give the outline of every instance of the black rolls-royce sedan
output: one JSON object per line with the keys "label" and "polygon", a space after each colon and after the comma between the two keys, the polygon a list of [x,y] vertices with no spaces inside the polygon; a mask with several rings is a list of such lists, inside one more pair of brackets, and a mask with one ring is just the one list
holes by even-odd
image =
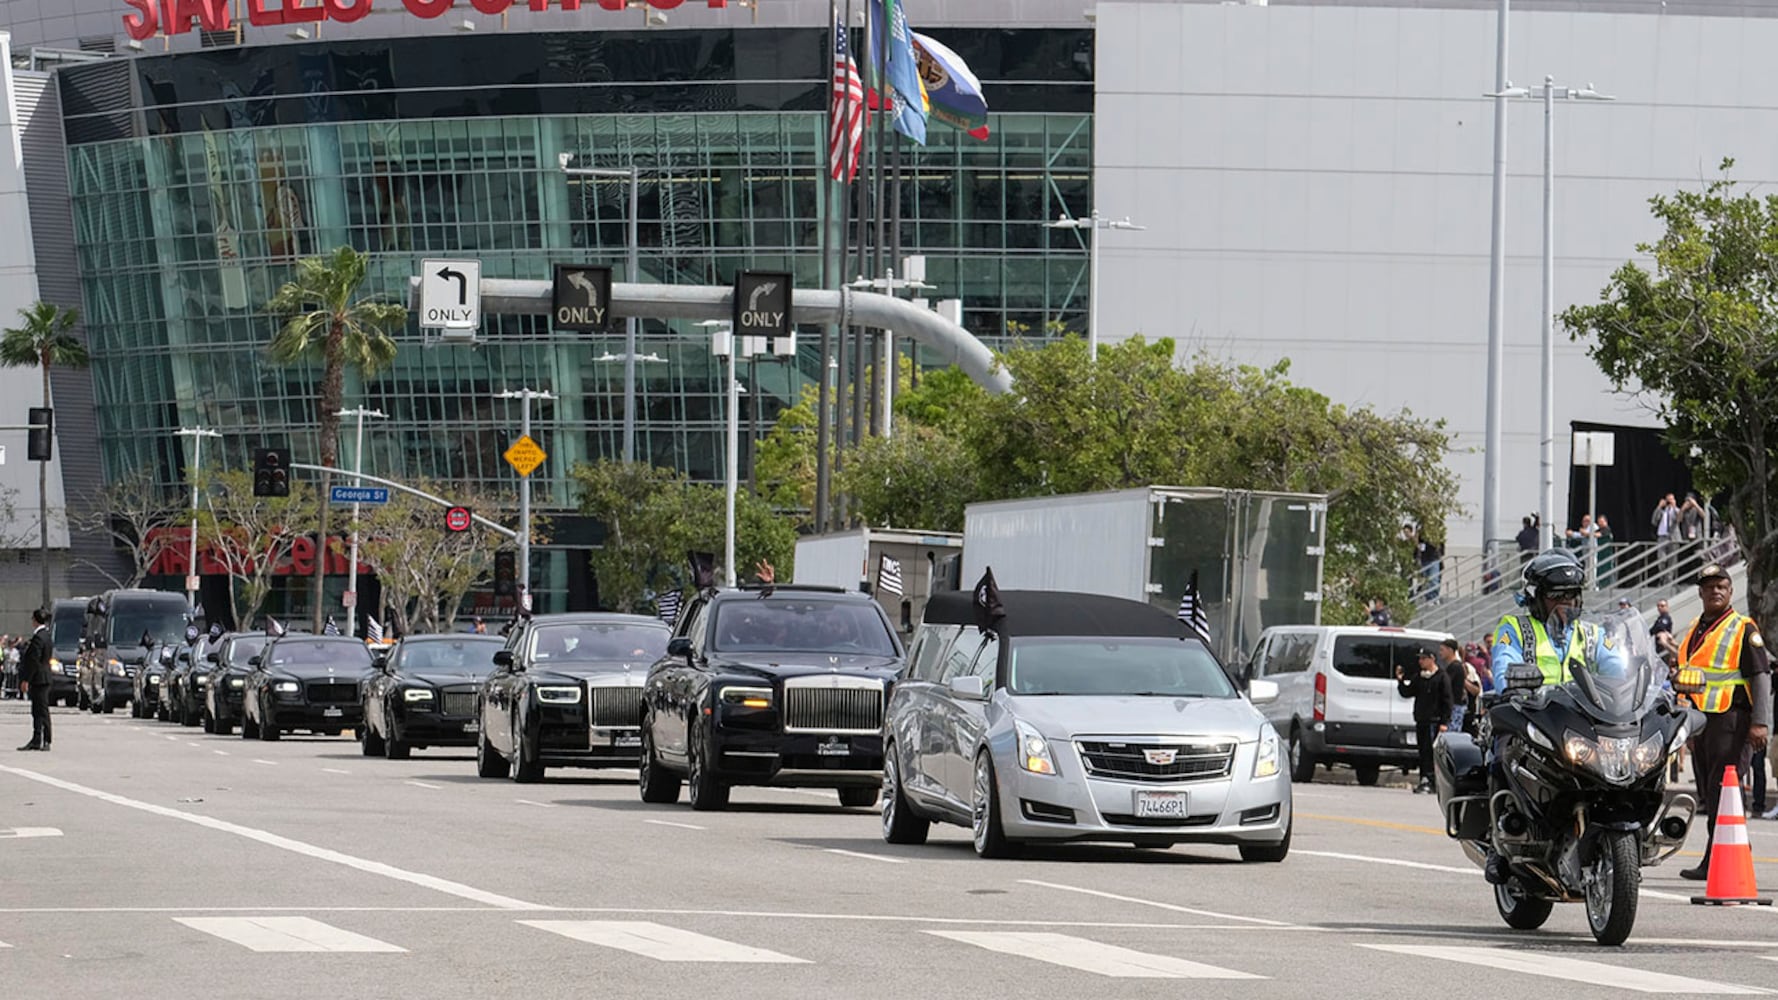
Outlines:
{"label": "black rolls-royce sedan", "polygon": [[209,683],[204,687],[203,708],[205,731],[228,736],[243,719],[243,703],[246,679],[252,668],[249,661],[261,652],[270,638],[265,632],[238,632],[225,634],[205,656],[211,666]]}
{"label": "black rolls-royce sedan", "polygon": [[864,807],[876,802],[882,783],[883,750],[882,727],[886,696],[904,654],[890,622],[876,601],[865,594],[829,588],[779,586],[699,593],[685,609],[667,652],[649,671],[644,694],[640,792],[644,802],[674,803],[684,780],[694,810],[725,809],[733,785],[771,785],[835,788],[843,806]]}
{"label": "black rolls-royce sedan", "polygon": [[363,688],[362,752],[366,756],[383,755],[390,759],[405,759],[412,750],[435,746],[475,746],[480,730],[476,709],[477,689],[493,664],[493,655],[505,646],[499,636],[467,634],[438,634],[406,637],[398,642],[369,677]]}
{"label": "black rolls-royce sedan", "polygon": [[650,664],[664,652],[671,632],[659,619],[635,615],[578,613],[535,616],[519,626],[493,658],[494,668],[481,685],[477,704],[481,730],[477,745],[477,774],[486,778],[510,776],[521,782],[541,780],[546,767],[634,767],[638,759],[641,685]]}
{"label": "black rolls-royce sedan", "polygon": [[243,693],[244,714],[241,733],[244,739],[277,740],[282,733],[300,729],[332,737],[362,722],[361,682],[372,669],[371,655],[363,642],[353,637],[288,634],[272,639],[260,654],[252,658]]}

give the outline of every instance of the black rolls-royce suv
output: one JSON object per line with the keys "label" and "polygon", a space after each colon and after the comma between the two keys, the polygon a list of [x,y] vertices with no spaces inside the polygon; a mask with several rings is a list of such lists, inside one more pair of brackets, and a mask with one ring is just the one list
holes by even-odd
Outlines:
{"label": "black rolls-royce suv", "polygon": [[836,788],[842,805],[862,808],[875,803],[882,783],[884,705],[904,652],[879,604],[865,594],[827,588],[779,586],[699,593],[684,610],[666,655],[650,668],[644,692],[640,791],[644,802],[673,803],[684,779],[694,810],[722,809],[733,785],[771,785]]}
{"label": "black rolls-royce suv", "polygon": [[300,729],[337,737],[345,728],[358,726],[363,718],[359,686],[372,668],[371,655],[363,642],[353,637],[288,634],[273,639],[250,662],[253,668],[245,680],[242,737],[276,741],[282,733]]}

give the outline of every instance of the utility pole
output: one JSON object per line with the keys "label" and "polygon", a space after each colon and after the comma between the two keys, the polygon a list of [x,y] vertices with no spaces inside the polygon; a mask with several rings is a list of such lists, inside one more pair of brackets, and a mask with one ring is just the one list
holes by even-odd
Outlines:
{"label": "utility pole", "polygon": [[[521,475],[519,479],[520,503],[520,524],[518,532],[518,583],[523,589],[521,593],[526,596],[531,593],[530,589],[531,485],[529,475]],[[529,439],[531,431],[531,410],[530,405],[532,400],[553,400],[557,398],[552,391],[523,388],[499,393],[497,399],[521,399],[521,436]],[[626,364],[626,369],[633,372],[633,359]]]}
{"label": "utility pole", "polygon": [[195,612],[198,606],[197,595],[199,579],[197,556],[198,518],[198,487],[197,478],[201,465],[201,455],[202,441],[207,437],[221,438],[221,434],[217,431],[199,426],[190,428],[182,428],[175,432],[175,436],[192,438],[194,442],[193,460],[187,475],[191,485],[191,505],[192,515],[190,535],[188,541],[188,564],[186,587],[189,607]]}
{"label": "utility pole", "polygon": [[[355,501],[352,506],[352,516],[347,593],[352,595],[346,607],[347,620],[345,634],[349,636],[356,636],[357,577],[358,573],[360,537],[358,527],[361,505]],[[353,486],[361,486],[364,419],[368,417],[382,419],[388,416],[378,410],[360,407],[350,410],[341,410],[336,415],[342,417],[356,417],[356,431],[353,476]]]}

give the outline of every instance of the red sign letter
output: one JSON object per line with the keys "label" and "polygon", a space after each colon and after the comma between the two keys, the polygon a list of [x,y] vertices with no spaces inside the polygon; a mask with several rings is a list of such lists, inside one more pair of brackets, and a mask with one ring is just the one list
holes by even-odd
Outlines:
{"label": "red sign letter", "polygon": [[488,15],[496,15],[504,13],[511,5],[514,0],[471,0],[472,5],[478,12]]}
{"label": "red sign letter", "polygon": [[370,12],[372,0],[326,0],[326,7],[329,19],[343,23],[350,23],[361,19]]}
{"label": "red sign letter", "polygon": [[454,0],[404,0],[404,4],[411,13],[424,18],[436,18],[446,13],[452,6]]}
{"label": "red sign letter", "polygon": [[321,4],[321,0],[311,0],[313,5],[307,5],[301,0],[286,0],[284,15],[285,23],[304,23],[319,22],[327,18],[327,9]]}
{"label": "red sign letter", "polygon": [[[534,12],[542,12],[547,10],[552,0],[529,0],[529,9]],[[581,0],[558,0],[562,10],[571,12],[580,10]]]}
{"label": "red sign letter", "polygon": [[299,576],[309,576],[315,572],[315,546],[312,538],[305,536],[294,539],[291,549],[291,572]]}
{"label": "red sign letter", "polygon": [[166,32],[170,34],[189,32],[193,18],[198,19],[204,31],[226,31],[230,27],[228,6],[226,0],[163,0],[163,12]]}
{"label": "red sign letter", "polygon": [[157,32],[159,19],[155,0],[125,0],[137,13],[123,17],[123,24],[129,36],[134,40],[141,41],[152,37]]}
{"label": "red sign letter", "polygon": [[268,10],[265,5],[273,0],[248,0],[248,16],[250,24],[257,26],[273,26],[285,24],[288,16],[281,4],[276,8]]}

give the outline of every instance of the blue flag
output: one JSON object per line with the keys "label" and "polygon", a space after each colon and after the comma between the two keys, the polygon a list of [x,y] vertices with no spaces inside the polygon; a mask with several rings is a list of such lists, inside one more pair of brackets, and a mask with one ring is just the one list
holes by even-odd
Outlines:
{"label": "blue flag", "polygon": [[[929,103],[915,53],[903,3],[898,0],[869,0],[871,61],[873,77],[880,89],[887,89],[894,101],[894,128],[924,146]],[[886,75],[881,71],[885,64],[883,55],[885,39],[887,43]]]}

